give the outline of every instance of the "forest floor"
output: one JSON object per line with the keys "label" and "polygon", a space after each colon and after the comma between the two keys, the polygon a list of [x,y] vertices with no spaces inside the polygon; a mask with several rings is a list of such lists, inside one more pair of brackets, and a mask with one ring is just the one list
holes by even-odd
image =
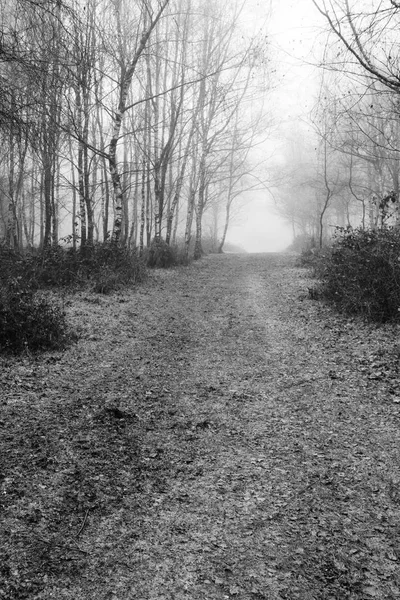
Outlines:
{"label": "forest floor", "polygon": [[188,267],[154,272],[146,283],[136,289],[105,297],[85,292],[65,298],[68,319],[81,336],[67,351],[20,358],[0,358],[0,600],[165,600],[400,599],[400,345],[398,325],[374,326],[336,314],[330,307],[309,298],[308,289],[313,283],[305,271],[295,267],[292,255],[212,255]]}

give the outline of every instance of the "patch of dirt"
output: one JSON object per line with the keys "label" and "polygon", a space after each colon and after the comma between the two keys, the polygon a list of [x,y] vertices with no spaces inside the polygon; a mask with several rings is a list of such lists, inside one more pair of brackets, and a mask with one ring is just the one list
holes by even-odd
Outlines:
{"label": "patch of dirt", "polygon": [[14,600],[22,598],[80,600],[238,599],[242,600],[321,599],[391,599],[400,598],[400,392],[398,326],[377,327],[335,314],[329,307],[309,299],[307,272],[294,267],[294,257],[279,255],[230,255],[209,257],[189,267],[157,272],[140,288],[110,297],[81,294],[67,301],[68,318],[81,335],[79,341],[64,353],[48,353],[37,357],[1,358],[0,391],[0,598]]}

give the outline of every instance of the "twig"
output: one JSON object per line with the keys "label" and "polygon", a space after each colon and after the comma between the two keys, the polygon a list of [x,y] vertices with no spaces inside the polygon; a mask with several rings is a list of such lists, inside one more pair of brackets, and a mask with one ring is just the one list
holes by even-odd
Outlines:
{"label": "twig", "polygon": [[[62,550],[78,551],[84,554],[89,554],[89,552],[80,548],[75,541],[76,547],[74,548],[63,543],[59,543],[38,536],[38,539],[44,543],[50,545],[51,543],[54,547],[64,549]],[[78,533],[78,535],[79,535],[83,527],[83,525]],[[85,517],[86,518],[87,514]]]}
{"label": "twig", "polygon": [[81,533],[83,530],[86,523],[89,511],[89,509],[87,509],[85,514],[83,522],[78,532],[75,537],[78,538]]}
{"label": "twig", "polygon": [[[76,550],[82,553],[83,554],[88,555],[89,553],[88,551],[81,549],[77,544],[76,546]],[[75,548],[67,548],[71,550],[75,550]]]}

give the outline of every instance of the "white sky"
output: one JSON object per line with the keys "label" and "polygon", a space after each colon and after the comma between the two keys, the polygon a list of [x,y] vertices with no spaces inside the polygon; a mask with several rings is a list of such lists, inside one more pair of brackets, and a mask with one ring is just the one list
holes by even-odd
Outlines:
{"label": "white sky", "polygon": [[[249,0],[249,27],[253,19],[256,27],[264,23],[270,40],[273,62],[272,67],[277,69],[274,79],[277,86],[269,100],[274,117],[278,125],[274,138],[266,147],[265,154],[278,154],[279,141],[284,136],[285,128],[290,127],[290,123],[296,122],[311,110],[318,79],[318,70],[314,65],[316,60],[313,56],[323,23],[311,0],[272,0],[272,18],[269,16],[268,0]],[[291,229],[275,212],[271,195],[267,192],[257,192],[252,200],[241,213],[241,217],[231,226],[227,237],[228,241],[241,245],[247,252],[267,252],[284,250],[290,243],[292,238]]]}

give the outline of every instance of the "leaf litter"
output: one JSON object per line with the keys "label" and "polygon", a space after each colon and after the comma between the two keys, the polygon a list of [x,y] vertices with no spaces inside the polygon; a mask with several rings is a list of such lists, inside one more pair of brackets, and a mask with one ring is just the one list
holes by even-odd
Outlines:
{"label": "leaf litter", "polygon": [[1,358],[0,453],[1,467],[0,598],[152,600],[179,599],[389,599],[400,597],[400,459],[399,404],[400,392],[398,326],[375,326],[344,317],[306,295],[310,282],[305,271],[294,268],[291,255],[228,255],[208,257],[188,267],[154,274],[142,287],[109,297],[80,294],[67,301],[69,320],[80,333],[80,340],[65,352],[18,358]]}

